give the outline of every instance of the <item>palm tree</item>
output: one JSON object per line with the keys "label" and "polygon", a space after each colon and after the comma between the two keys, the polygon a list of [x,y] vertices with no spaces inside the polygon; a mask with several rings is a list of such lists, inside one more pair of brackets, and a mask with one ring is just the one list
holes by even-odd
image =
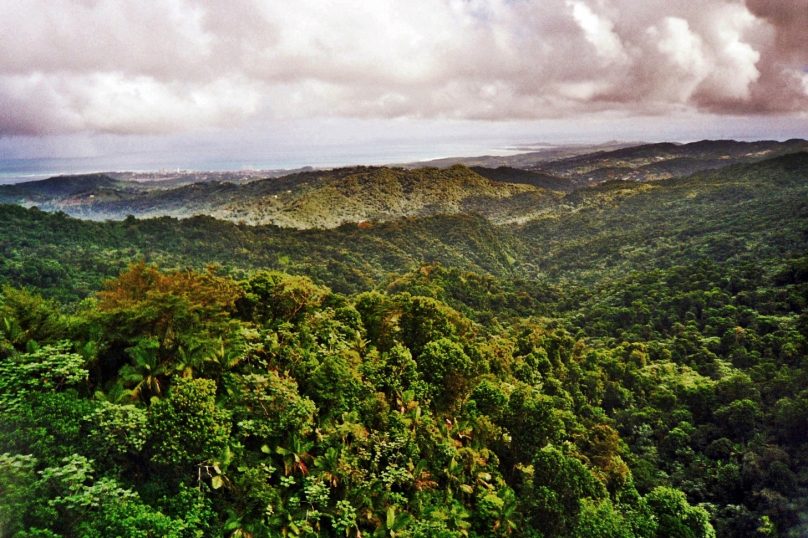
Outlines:
{"label": "palm tree", "polygon": [[313,462],[315,468],[319,471],[321,476],[333,487],[337,487],[340,477],[338,472],[341,461],[341,452],[339,448],[335,447],[330,447],[321,455],[314,458]]}
{"label": "palm tree", "polygon": [[156,339],[148,338],[139,340],[137,344],[125,350],[132,361],[120,369],[118,377],[118,387],[132,399],[139,399],[144,402],[148,402],[153,397],[162,395],[166,377],[170,370],[167,364],[160,361],[158,355],[159,345]]}
{"label": "palm tree", "polygon": [[181,373],[182,377],[193,377],[195,373],[202,369],[203,365],[213,353],[211,351],[211,345],[203,340],[197,339],[193,339],[177,346],[176,363],[173,369],[177,372]]}

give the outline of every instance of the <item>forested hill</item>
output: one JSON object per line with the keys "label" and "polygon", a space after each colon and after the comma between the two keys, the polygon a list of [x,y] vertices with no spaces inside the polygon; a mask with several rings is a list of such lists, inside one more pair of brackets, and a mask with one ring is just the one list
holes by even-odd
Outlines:
{"label": "forested hill", "polygon": [[94,222],[17,206],[0,206],[0,426],[0,536],[26,537],[189,536],[512,537],[798,537],[808,532],[808,153],[798,153],[654,182],[607,181],[596,187],[561,193],[525,224],[497,225],[485,217],[465,214],[421,216],[312,231],[240,224],[203,217]]}
{"label": "forested hill", "polygon": [[525,241],[533,241],[541,253],[537,260],[542,271],[559,278],[573,273],[595,279],[604,273],[618,273],[630,270],[648,270],[702,257],[722,262],[756,258],[777,262],[780,257],[798,254],[805,243],[808,218],[808,153],[802,152],[750,164],[743,164],[653,183],[608,182],[594,188],[575,191],[566,197],[565,210],[530,223],[519,229],[519,234]]}
{"label": "forested hill", "polygon": [[560,195],[535,185],[492,181],[463,166],[458,166],[447,169],[425,168],[413,170],[383,167],[359,167],[294,174],[280,178],[261,179],[241,184],[229,182],[202,182],[175,188],[161,189],[147,183],[119,182],[102,175],[106,182],[95,176],[60,178],[0,187],[0,200],[97,220],[122,219],[129,215],[144,217],[166,216],[183,217],[206,215],[229,221],[299,228],[332,228],[348,222],[395,220],[402,217],[476,213],[498,223],[523,221],[539,214]]}
{"label": "forested hill", "polygon": [[[366,221],[386,222],[405,217],[419,217],[450,214],[480,214],[495,224],[521,224],[540,217],[560,203],[566,193],[612,181],[652,182],[740,164],[749,164],[808,149],[808,141],[795,139],[782,142],[701,141],[688,144],[649,144],[608,151],[595,151],[562,158],[557,150],[538,154],[532,161],[528,153],[493,161],[497,166],[406,167],[351,167],[328,170],[310,170],[263,178],[235,173],[199,173],[168,179],[157,173],[154,182],[129,173],[64,176],[0,187],[0,203],[13,203],[93,220],[122,219],[129,215],[141,218],[164,216],[183,218],[201,215],[252,225],[272,225],[303,229],[336,227],[346,223]],[[471,165],[480,159],[469,159]]]}
{"label": "forested hill", "polygon": [[115,275],[129,263],[143,258],[166,267],[219,263],[229,269],[274,268],[307,275],[342,292],[359,291],[385,283],[387,275],[435,263],[499,277],[535,280],[562,279],[592,283],[602,278],[677,264],[701,257],[719,262],[760,257],[778,265],[780,259],[799,254],[805,238],[808,185],[808,153],[798,153],[757,163],[704,172],[690,177],[650,183],[612,182],[568,194],[543,212],[542,217],[520,226],[496,226],[479,216],[463,215],[403,219],[387,223],[347,224],[331,230],[293,230],[270,226],[247,226],[200,217],[183,220],[167,218],[102,223],[76,220],[63,215],[6,206],[0,210],[0,276],[8,283],[33,287],[65,298],[90,293],[106,278]]}
{"label": "forested hill", "polygon": [[705,140],[684,144],[661,143],[640,145],[608,151],[594,152],[546,162],[540,162],[526,168],[543,172],[571,180],[579,186],[617,179],[639,181],[649,181],[679,177],[707,170],[719,169],[731,164],[751,163],[808,150],[808,141],[801,139],[791,139],[783,142],[769,141],[742,142],[731,140]]}

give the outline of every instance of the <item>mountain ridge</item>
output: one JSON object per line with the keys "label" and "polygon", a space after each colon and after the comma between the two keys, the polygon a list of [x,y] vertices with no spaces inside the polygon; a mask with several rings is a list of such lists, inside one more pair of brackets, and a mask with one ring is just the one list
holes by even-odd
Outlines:
{"label": "mountain ridge", "polygon": [[738,164],[749,164],[808,149],[808,140],[794,139],[783,142],[772,141],[742,142],[727,140],[703,140],[687,144],[659,143],[605,150],[544,162],[538,167],[499,166],[495,168],[457,164],[444,168],[430,167],[353,166],[326,170],[301,170],[286,175],[241,181],[216,179],[184,184],[119,180],[107,174],[64,176],[0,187],[0,202],[32,206],[49,211],[63,211],[73,216],[95,220],[122,219],[130,215],[142,218],[165,216],[184,218],[201,215],[253,225],[271,224],[292,228],[333,228],[348,223],[389,221],[407,217],[470,213],[480,214],[495,224],[520,224],[539,218],[553,207],[586,196],[585,189],[614,181],[648,183],[689,176]]}

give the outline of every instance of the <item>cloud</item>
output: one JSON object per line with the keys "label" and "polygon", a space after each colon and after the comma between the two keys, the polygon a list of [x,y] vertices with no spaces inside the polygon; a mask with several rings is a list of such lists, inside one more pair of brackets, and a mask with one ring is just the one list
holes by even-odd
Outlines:
{"label": "cloud", "polygon": [[254,114],[261,94],[251,89],[251,82],[238,79],[216,79],[203,84],[191,84],[179,81],[162,81],[145,75],[129,76],[119,72],[99,72],[86,74],[35,74],[5,77],[3,89],[4,110],[0,114],[0,121],[9,131],[25,134],[57,134],[64,131],[98,131],[110,133],[169,133],[181,128],[227,125]]}
{"label": "cloud", "polygon": [[808,107],[808,0],[773,2],[762,0],[644,0],[376,0],[299,0],[293,3],[252,0],[169,0],[152,4],[134,0],[31,0],[0,3],[0,136],[84,132],[113,133],[160,133],[239,125],[246,120],[299,117],[436,118],[501,120],[579,117],[603,113],[631,116],[685,111],[724,114],[803,114]]}
{"label": "cloud", "polygon": [[621,63],[627,59],[621,39],[614,31],[614,25],[612,21],[595,13],[584,1],[574,1],[568,0],[567,5],[571,7],[573,18],[583,31],[585,39],[593,46],[595,55],[603,59],[608,63],[616,62]]}

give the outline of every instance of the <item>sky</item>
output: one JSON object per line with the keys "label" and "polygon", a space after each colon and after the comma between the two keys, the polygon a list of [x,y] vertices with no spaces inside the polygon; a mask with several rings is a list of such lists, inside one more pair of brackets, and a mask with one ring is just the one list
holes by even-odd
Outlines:
{"label": "sky", "polygon": [[590,143],[604,141],[685,141],[705,138],[778,139],[808,136],[808,0],[297,0],[290,2],[263,0],[0,0],[0,175],[32,173],[49,169],[268,168],[405,161],[452,155],[491,153],[530,143]]}

